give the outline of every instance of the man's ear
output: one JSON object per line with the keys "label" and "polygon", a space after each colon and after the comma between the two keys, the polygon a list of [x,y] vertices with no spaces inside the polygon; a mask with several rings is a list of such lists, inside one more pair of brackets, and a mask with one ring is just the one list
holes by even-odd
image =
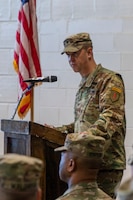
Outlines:
{"label": "man's ear", "polygon": [[92,47],[88,47],[87,50],[88,58],[91,58],[93,53]]}
{"label": "man's ear", "polygon": [[39,187],[37,191],[37,196],[36,200],[41,200],[42,196],[42,191],[40,187]]}
{"label": "man's ear", "polygon": [[72,158],[68,161],[67,170],[69,172],[73,172],[75,170],[76,164],[74,159]]}

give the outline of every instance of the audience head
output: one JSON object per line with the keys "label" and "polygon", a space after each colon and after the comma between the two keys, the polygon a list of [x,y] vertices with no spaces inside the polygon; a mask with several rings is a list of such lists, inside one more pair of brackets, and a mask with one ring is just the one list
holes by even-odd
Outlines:
{"label": "audience head", "polygon": [[6,154],[2,156],[0,156],[0,197],[4,200],[22,200],[20,199],[27,200],[35,200],[40,199],[40,196],[41,190],[39,186],[40,179],[43,167],[43,164],[41,160],[36,158],[31,157],[22,155],[14,154],[10,153],[12,154]]}
{"label": "audience head", "polygon": [[[82,134],[77,133],[67,134],[64,144],[64,146],[56,148],[55,151],[60,151],[61,153],[61,158],[59,168],[59,173],[60,179],[68,183],[71,179],[71,181],[80,181],[80,178],[86,177],[86,179],[91,176],[96,176],[96,173],[100,167],[101,164],[104,151],[105,139],[99,136],[95,136],[89,133],[90,134],[86,134],[80,133]],[[76,173],[77,174],[79,175],[77,177]],[[92,172],[90,175],[90,171]],[[76,180],[72,180],[72,179],[74,179]]]}

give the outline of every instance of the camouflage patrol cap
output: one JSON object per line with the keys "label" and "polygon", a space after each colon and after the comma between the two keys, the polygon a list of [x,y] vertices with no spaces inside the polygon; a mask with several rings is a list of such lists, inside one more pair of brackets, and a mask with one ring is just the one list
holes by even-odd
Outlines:
{"label": "camouflage patrol cap", "polygon": [[117,185],[116,192],[118,199],[123,200],[132,200],[133,198],[133,178],[131,178],[122,183],[119,187]]}
{"label": "camouflage patrol cap", "polygon": [[92,42],[89,34],[87,33],[77,33],[79,34],[72,35],[65,39],[63,43],[64,43],[64,49],[61,54],[68,53],[66,52],[71,52],[71,53],[79,51],[85,44],[90,44],[90,46],[92,46]]}
{"label": "camouflage patrol cap", "polygon": [[43,168],[43,164],[41,160],[36,158],[31,157],[22,155],[14,154],[10,153],[12,154],[6,154],[2,156],[0,156],[0,188],[3,189],[11,191],[31,191],[29,190],[34,189],[38,186],[41,174]]}
{"label": "camouflage patrol cap", "polygon": [[91,133],[87,134],[81,133],[74,133],[70,134],[67,134],[64,144],[64,146],[56,148],[55,151],[70,151],[80,156],[87,158],[101,158],[103,156],[105,143],[105,139],[99,136],[92,135]]}

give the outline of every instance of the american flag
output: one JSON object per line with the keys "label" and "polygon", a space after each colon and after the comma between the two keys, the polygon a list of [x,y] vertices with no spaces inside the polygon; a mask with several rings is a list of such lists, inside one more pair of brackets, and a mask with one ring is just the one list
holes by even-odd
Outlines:
{"label": "american flag", "polygon": [[[28,87],[28,83],[22,81],[24,80],[35,77],[39,77],[42,75],[40,63],[39,58],[38,34],[37,30],[37,26],[36,5],[36,0],[21,0],[21,5],[18,14],[18,25],[16,33],[15,47],[14,52],[14,57],[13,64],[19,78],[19,99],[21,96],[23,91]],[[20,118],[24,118],[29,110],[31,105],[31,100],[32,96],[31,95],[31,91],[28,91],[23,97],[19,105],[18,110],[18,114]]]}

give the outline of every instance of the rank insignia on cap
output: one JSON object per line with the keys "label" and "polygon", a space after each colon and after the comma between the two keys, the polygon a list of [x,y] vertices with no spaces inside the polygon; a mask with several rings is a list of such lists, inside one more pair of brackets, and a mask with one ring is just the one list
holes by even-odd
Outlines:
{"label": "rank insignia on cap", "polygon": [[116,87],[112,87],[111,92],[111,100],[114,102],[119,100],[120,94],[121,93],[121,89]]}

